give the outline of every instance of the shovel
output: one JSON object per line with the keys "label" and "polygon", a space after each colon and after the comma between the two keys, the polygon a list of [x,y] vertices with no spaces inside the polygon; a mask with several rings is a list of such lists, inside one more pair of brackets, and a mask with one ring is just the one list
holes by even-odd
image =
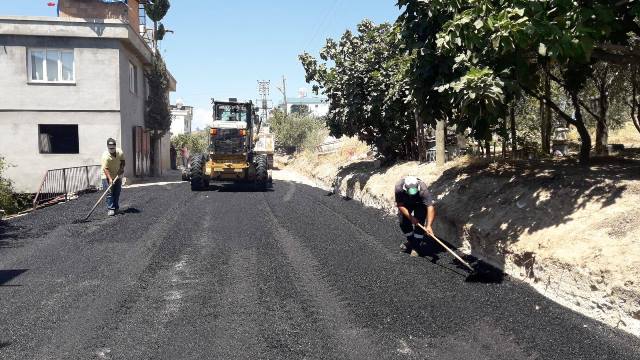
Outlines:
{"label": "shovel", "polygon": [[87,214],[85,218],[80,221],[84,222],[87,221],[89,218],[106,195],[111,189],[114,183],[119,179],[119,174],[111,183],[104,193],[102,195],[95,204],[92,208],[90,212]]}

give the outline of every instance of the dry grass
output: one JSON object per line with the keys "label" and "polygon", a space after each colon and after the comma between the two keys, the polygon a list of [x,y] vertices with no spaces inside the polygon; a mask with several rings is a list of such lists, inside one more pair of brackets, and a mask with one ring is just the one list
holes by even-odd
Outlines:
{"label": "dry grass", "polygon": [[609,137],[609,143],[616,144],[624,144],[626,148],[640,148],[640,134],[632,123],[628,121],[623,128],[616,130],[611,131]]}

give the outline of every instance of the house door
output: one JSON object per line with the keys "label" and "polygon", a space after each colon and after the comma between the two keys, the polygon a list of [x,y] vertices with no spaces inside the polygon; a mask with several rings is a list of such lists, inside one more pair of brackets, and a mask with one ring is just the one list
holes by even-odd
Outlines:
{"label": "house door", "polygon": [[150,136],[149,132],[145,131],[143,127],[139,126],[135,126],[133,129],[133,140],[135,177],[141,177],[150,176],[150,158],[151,154],[150,141]]}

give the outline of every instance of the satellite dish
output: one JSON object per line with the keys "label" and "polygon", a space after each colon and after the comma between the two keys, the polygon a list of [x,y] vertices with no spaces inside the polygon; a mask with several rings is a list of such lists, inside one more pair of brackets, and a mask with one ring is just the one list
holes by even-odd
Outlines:
{"label": "satellite dish", "polygon": [[176,102],[176,106],[177,108],[182,109],[184,106],[184,101],[182,99],[178,99]]}

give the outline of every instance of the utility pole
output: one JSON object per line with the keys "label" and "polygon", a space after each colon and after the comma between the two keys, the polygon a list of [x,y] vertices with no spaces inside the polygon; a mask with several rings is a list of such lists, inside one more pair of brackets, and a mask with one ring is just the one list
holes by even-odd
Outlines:
{"label": "utility pole", "polygon": [[276,88],[283,94],[284,100],[284,109],[285,115],[288,115],[288,105],[286,91],[286,79],[284,75],[282,77],[282,88],[278,87]]}
{"label": "utility pole", "polygon": [[269,96],[270,92],[270,81],[268,80],[261,80],[263,81],[258,81],[258,92],[261,97],[262,107],[264,119],[265,123],[268,119],[268,108],[267,97]]}

